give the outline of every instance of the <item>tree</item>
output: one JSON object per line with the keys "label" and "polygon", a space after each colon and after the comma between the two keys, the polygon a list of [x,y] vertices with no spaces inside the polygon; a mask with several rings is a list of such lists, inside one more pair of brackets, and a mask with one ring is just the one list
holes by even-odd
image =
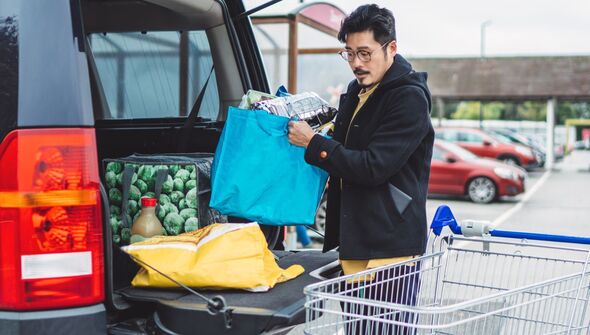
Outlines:
{"label": "tree", "polygon": [[516,116],[518,120],[539,121],[546,121],[546,110],[547,110],[545,102],[533,101],[525,101],[517,106],[517,112]]}
{"label": "tree", "polygon": [[460,119],[475,120],[479,120],[480,114],[480,103],[482,108],[483,119],[500,119],[502,114],[506,109],[505,103],[499,102],[492,102],[482,103],[475,101],[468,101],[459,103],[455,111],[451,116],[452,119]]}

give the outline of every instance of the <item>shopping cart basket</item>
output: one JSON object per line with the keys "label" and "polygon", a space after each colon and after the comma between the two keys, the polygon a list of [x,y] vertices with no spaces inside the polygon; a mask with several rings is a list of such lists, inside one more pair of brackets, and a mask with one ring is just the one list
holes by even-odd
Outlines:
{"label": "shopping cart basket", "polygon": [[[307,286],[304,291],[306,296],[306,324],[303,332],[309,335],[332,334],[455,334],[475,335],[560,334],[590,334],[590,261],[589,238],[493,230],[490,225],[479,221],[463,221],[459,225],[446,205],[437,209],[431,228],[434,234],[429,243],[429,254],[406,262],[372,269],[352,275],[348,275]],[[447,225],[454,234],[440,236]]]}

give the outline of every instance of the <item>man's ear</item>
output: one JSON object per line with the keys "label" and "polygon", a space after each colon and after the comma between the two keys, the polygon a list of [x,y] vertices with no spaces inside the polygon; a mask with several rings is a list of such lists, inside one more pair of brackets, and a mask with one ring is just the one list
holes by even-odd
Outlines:
{"label": "man's ear", "polygon": [[393,41],[389,43],[387,47],[389,54],[392,54],[394,57],[397,52],[397,44],[396,40],[393,40]]}

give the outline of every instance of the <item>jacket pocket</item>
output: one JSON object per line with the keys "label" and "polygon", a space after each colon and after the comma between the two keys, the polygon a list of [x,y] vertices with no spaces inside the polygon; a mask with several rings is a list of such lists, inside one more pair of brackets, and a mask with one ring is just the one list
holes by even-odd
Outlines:
{"label": "jacket pocket", "polygon": [[412,197],[407,194],[397,187],[390,183],[388,183],[389,191],[398,213],[403,214],[412,201]]}

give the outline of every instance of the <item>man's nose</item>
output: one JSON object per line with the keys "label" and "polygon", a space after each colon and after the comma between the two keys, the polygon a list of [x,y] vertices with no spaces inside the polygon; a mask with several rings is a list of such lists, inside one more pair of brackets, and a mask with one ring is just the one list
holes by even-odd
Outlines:
{"label": "man's nose", "polygon": [[362,63],[359,58],[359,57],[355,55],[355,56],[351,62],[350,63],[350,64],[353,69],[356,69],[360,67],[358,66],[362,64]]}

